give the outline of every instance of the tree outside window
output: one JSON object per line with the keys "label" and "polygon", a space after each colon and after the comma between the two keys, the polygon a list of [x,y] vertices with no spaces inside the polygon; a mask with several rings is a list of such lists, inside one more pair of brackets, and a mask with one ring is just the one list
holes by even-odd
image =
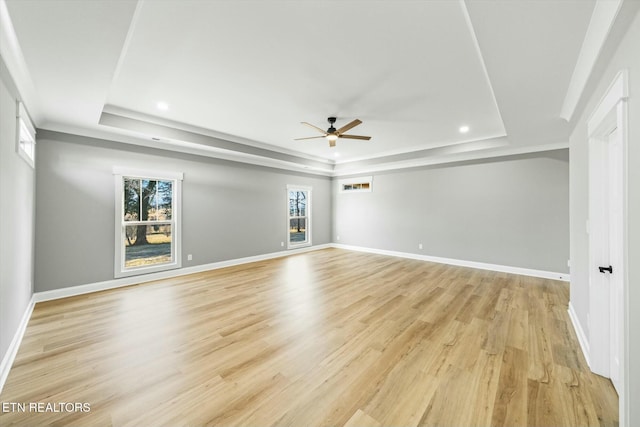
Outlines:
{"label": "tree outside window", "polygon": [[294,187],[289,186],[287,191],[288,197],[288,247],[305,246],[311,244],[310,233],[310,201],[311,189]]}
{"label": "tree outside window", "polygon": [[124,276],[179,267],[180,263],[177,247],[178,227],[176,215],[176,208],[178,204],[177,194],[180,180],[172,179],[151,178],[122,175],[118,176],[120,204],[118,211],[119,221],[119,230],[117,230],[116,276]]}

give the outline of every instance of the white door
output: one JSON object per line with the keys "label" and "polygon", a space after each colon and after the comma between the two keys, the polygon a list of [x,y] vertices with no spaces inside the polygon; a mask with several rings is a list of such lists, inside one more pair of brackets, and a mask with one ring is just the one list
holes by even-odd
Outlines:
{"label": "white door", "polygon": [[621,391],[621,367],[620,360],[622,347],[623,319],[623,207],[623,184],[622,180],[623,166],[623,156],[621,136],[617,129],[613,129],[608,138],[608,186],[607,190],[608,208],[608,230],[609,264],[613,271],[604,273],[608,278],[610,294],[610,377],[617,391]]}
{"label": "white door", "polygon": [[586,353],[589,365],[593,372],[611,379],[619,397],[620,426],[627,426],[631,403],[627,399],[625,389],[629,388],[627,381],[629,370],[628,352],[629,334],[627,294],[630,288],[625,268],[628,263],[627,241],[628,214],[626,208],[627,174],[627,160],[624,156],[628,148],[628,71],[622,70],[616,76],[588,121],[587,130],[589,149],[589,215],[586,226],[589,242],[589,310],[587,314],[589,346]]}

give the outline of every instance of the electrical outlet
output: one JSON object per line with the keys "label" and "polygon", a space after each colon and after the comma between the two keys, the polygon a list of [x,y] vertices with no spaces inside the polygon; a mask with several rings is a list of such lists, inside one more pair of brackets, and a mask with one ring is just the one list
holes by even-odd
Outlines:
{"label": "electrical outlet", "polygon": [[569,260],[567,260],[567,266],[570,267],[571,267],[571,261]]}
{"label": "electrical outlet", "polygon": [[423,245],[424,244],[420,243],[419,242],[418,249],[422,250],[423,249]]}
{"label": "electrical outlet", "polygon": [[340,236],[338,236],[340,235],[336,236],[336,240],[340,241],[338,240],[340,240]]}
{"label": "electrical outlet", "polygon": [[187,256],[187,260],[190,261],[194,260],[193,259],[193,255],[192,254],[188,254]]}
{"label": "electrical outlet", "polygon": [[284,242],[281,242],[281,247],[284,247]]}

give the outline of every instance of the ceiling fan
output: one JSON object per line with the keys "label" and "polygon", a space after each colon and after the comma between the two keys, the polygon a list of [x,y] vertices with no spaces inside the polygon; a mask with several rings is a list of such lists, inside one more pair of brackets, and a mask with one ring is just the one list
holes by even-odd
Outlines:
{"label": "ceiling fan", "polygon": [[362,120],[356,119],[338,129],[333,126],[336,121],[336,117],[329,117],[328,120],[330,127],[325,131],[318,127],[306,122],[301,122],[301,123],[317,130],[324,135],[318,136],[299,138],[294,139],[297,140],[303,140],[321,138],[326,138],[329,142],[329,147],[335,147],[337,139],[342,138],[348,139],[371,140],[371,136],[349,135],[344,134],[345,132],[362,123]]}

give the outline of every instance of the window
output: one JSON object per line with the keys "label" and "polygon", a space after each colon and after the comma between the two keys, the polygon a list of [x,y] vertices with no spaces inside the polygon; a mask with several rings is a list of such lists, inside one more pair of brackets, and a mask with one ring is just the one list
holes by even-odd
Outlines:
{"label": "window", "polygon": [[342,192],[372,192],[372,186],[373,176],[368,176],[366,177],[362,177],[345,179],[339,181],[339,190],[342,194]]}
{"label": "window", "polygon": [[343,191],[357,191],[370,190],[370,183],[354,183],[352,184],[344,184],[343,187]]}
{"label": "window", "polygon": [[36,133],[33,125],[22,103],[18,101],[17,106],[17,120],[16,143],[16,148],[17,152],[31,167],[35,167],[35,137]]}
{"label": "window", "polygon": [[116,231],[115,276],[120,277],[142,274],[177,268],[181,267],[180,246],[181,190],[182,174],[162,175],[131,171],[116,171]]}
{"label": "window", "polygon": [[287,186],[288,212],[287,222],[288,234],[288,249],[311,245],[311,187],[291,186]]}

